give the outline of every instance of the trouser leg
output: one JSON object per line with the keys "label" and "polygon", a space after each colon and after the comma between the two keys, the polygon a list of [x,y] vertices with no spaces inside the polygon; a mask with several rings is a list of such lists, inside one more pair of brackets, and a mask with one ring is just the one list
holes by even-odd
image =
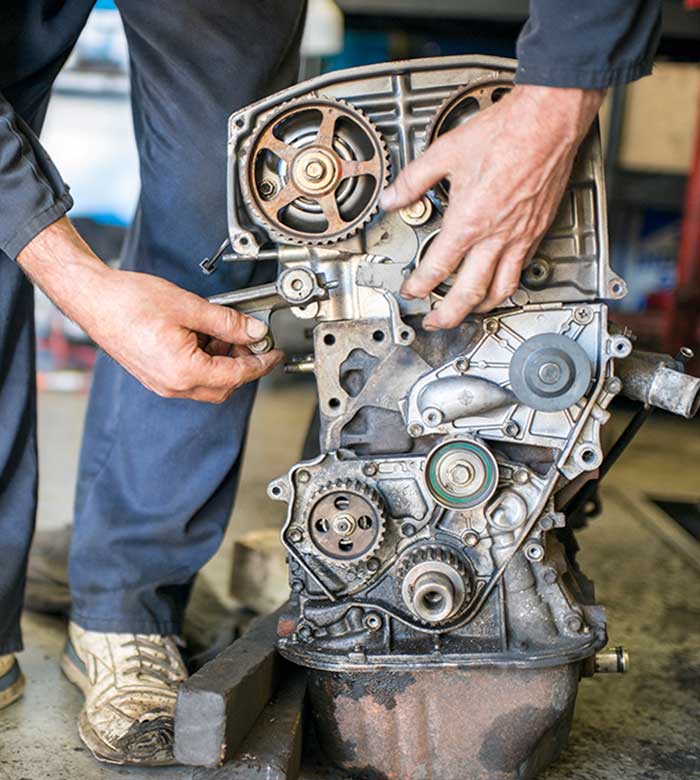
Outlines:
{"label": "trouser leg", "polygon": [[[194,575],[219,547],[231,511],[254,387],[245,386],[219,407],[185,400],[162,399],[144,388],[105,355],[98,357],[84,434],[76,499],[75,524],[69,570],[73,601],[73,619],[85,628],[104,631],[172,633],[180,631],[182,614]],[[126,268],[158,274],[204,296],[254,283],[255,264],[233,265],[207,278],[199,272],[198,263],[226,234],[225,201],[227,118],[234,110],[295,80],[297,69],[297,46],[304,8],[304,0],[265,0],[261,2],[121,0],[118,4],[125,24],[131,55],[132,100],[142,184],[138,213],[130,234],[124,260]]]}
{"label": "trouser leg", "polygon": [[[28,553],[34,529],[37,497],[36,392],[34,306],[34,289],[16,263],[0,252],[0,655],[20,650],[22,646],[20,626]],[[52,83],[79,33],[92,4],[92,0],[70,0],[60,9],[47,13],[46,4],[37,0],[8,1],[0,9],[0,88],[17,115],[38,135],[43,123]],[[22,128],[15,128],[19,139]]]}

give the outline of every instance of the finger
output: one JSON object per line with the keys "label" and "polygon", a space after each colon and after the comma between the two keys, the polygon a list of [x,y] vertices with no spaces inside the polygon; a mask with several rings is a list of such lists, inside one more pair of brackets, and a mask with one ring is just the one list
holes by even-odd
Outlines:
{"label": "finger", "polygon": [[441,230],[429,246],[428,250],[416,269],[402,286],[401,293],[405,298],[424,298],[439,284],[449,277],[462,261],[473,242],[474,233],[465,228],[461,221],[453,224],[454,220],[449,220],[449,208]]}
{"label": "finger", "polygon": [[421,156],[404,167],[393,183],[381,194],[380,207],[387,211],[391,211],[406,207],[418,201],[426,191],[448,175],[447,165],[439,143],[434,146],[429,147]]}
{"label": "finger", "polygon": [[460,324],[468,314],[478,306],[487,296],[503,246],[500,242],[486,240],[481,242],[471,249],[464,261],[448,294],[438,307],[424,318],[423,327],[429,330],[453,328]]}
{"label": "finger", "polygon": [[182,323],[197,331],[229,343],[248,344],[253,343],[263,338],[268,332],[267,325],[258,319],[243,314],[231,308],[210,303],[193,295],[194,303],[188,313],[187,322]]}
{"label": "finger", "polygon": [[520,285],[522,269],[528,253],[528,249],[525,245],[519,244],[510,247],[504,252],[499,261],[486,297],[483,301],[474,311],[481,312],[488,312],[500,305],[516,292]]}
{"label": "finger", "polygon": [[272,350],[271,352],[259,355],[248,354],[237,357],[216,356],[212,357],[205,356],[197,371],[198,376],[192,378],[194,389],[185,394],[189,397],[214,403],[222,403],[237,389],[243,385],[256,380],[270,372],[282,361],[284,354],[278,350]]}

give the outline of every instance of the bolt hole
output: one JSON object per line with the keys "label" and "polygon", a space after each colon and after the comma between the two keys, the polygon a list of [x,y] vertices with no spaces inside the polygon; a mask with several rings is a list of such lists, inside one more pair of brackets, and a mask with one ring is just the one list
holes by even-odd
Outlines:
{"label": "bolt hole", "polygon": [[406,341],[408,341],[411,335],[409,331],[405,330],[401,331],[400,336],[401,340]]}
{"label": "bolt hole", "polygon": [[329,528],[329,524],[327,519],[323,518],[318,518],[315,523],[315,527],[318,532],[324,534],[328,532]]}
{"label": "bolt hole", "polygon": [[324,335],[323,340],[326,345],[331,346],[335,344],[336,343],[336,339],[334,335],[330,333]]}
{"label": "bolt hole", "polygon": [[593,449],[587,448],[582,451],[581,456],[584,463],[589,464],[594,463],[596,459],[596,453]]}
{"label": "bolt hole", "polygon": [[280,487],[279,486],[275,486],[271,488],[271,494],[275,496],[279,496],[282,492]]}
{"label": "bolt hole", "polygon": [[240,118],[236,120],[235,123],[238,128],[240,128],[244,127],[244,123],[243,119]]}
{"label": "bolt hole", "polygon": [[249,241],[250,240],[246,237],[244,236],[239,239],[239,243],[243,246],[244,246],[248,245]]}
{"label": "bolt hole", "polygon": [[376,342],[381,342],[384,340],[385,336],[384,332],[380,330],[377,330],[373,332],[372,337]]}
{"label": "bolt hole", "polygon": [[372,520],[369,516],[363,515],[358,520],[358,524],[359,528],[363,530],[367,530],[371,529],[372,525],[373,525]]}
{"label": "bolt hole", "polygon": [[334,507],[340,511],[344,511],[348,509],[350,505],[350,500],[346,495],[342,495],[337,497],[334,501]]}
{"label": "bolt hole", "polygon": [[341,406],[341,402],[339,398],[332,397],[329,401],[329,407],[334,410],[339,408]]}
{"label": "bolt hole", "polygon": [[440,612],[444,605],[444,596],[437,591],[427,591],[422,598],[424,608],[429,612],[433,613]]}
{"label": "bolt hole", "polygon": [[506,94],[510,92],[510,88],[499,88],[494,90],[491,96],[492,103],[495,103],[502,99]]}
{"label": "bolt hole", "polygon": [[347,539],[341,539],[338,544],[339,549],[344,553],[348,553],[352,551],[354,544],[351,540]]}

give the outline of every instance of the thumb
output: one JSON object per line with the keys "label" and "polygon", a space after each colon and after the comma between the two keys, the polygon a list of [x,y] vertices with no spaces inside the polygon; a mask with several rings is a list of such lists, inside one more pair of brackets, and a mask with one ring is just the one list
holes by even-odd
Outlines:
{"label": "thumb", "polygon": [[420,199],[426,191],[446,176],[447,172],[440,156],[434,152],[434,147],[429,147],[423,155],[410,163],[403,169],[395,180],[382,194],[380,200],[380,207],[387,211],[393,211],[411,205]]}
{"label": "thumb", "polygon": [[268,328],[265,323],[253,317],[248,316],[236,310],[200,299],[191,311],[187,325],[199,332],[231,344],[250,344],[260,340],[267,334]]}

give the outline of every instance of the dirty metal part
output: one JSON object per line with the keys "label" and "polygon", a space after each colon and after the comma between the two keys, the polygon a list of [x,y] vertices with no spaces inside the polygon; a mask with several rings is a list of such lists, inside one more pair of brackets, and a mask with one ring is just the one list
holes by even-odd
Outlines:
{"label": "dirty metal part", "polygon": [[371,767],[377,767],[386,780],[411,780],[421,777],[460,780],[467,778],[497,778],[501,780],[529,780],[557,757],[566,746],[578,686],[580,663],[543,670],[497,670],[491,669],[380,673],[338,673],[310,671],[309,694],[315,726],[322,748],[333,763],[359,778]]}
{"label": "dirty metal part", "polygon": [[622,646],[617,646],[614,650],[598,653],[594,656],[594,669],[595,673],[612,673],[621,674],[629,672],[629,655]]}
{"label": "dirty metal part", "polygon": [[623,384],[622,393],[630,398],[690,419],[696,415],[700,409],[700,379],[686,374],[682,371],[682,363],[667,355],[636,350],[629,356],[617,363],[617,372]]}
{"label": "dirty metal part", "polygon": [[178,691],[175,725],[175,756],[178,762],[188,765],[216,767],[234,755],[275,691],[285,663],[278,654],[275,646],[279,616],[285,613],[286,606],[277,611],[253,622],[247,633],[182,684]]}
{"label": "dirty metal part", "polygon": [[305,719],[307,682],[305,670],[290,668],[273,697],[265,707],[238,750],[225,764],[216,768],[195,768],[192,774],[192,780],[249,780],[252,776],[269,780],[296,780],[300,777]]}
{"label": "dirty metal part", "polygon": [[[416,206],[395,214],[377,208],[380,189],[431,143],[504,97],[512,85],[515,63],[497,58],[454,57],[375,65],[324,75],[236,111],[229,123],[228,226],[233,259],[275,256],[280,268],[277,285],[222,295],[217,302],[238,305],[268,323],[275,308],[284,305],[312,328],[313,356],[291,363],[292,373],[313,372],[318,392],[319,448],[269,485],[268,496],[287,505],[282,533],[294,602],[280,626],[279,652],[290,661],[317,671],[314,704],[335,762],[381,776],[409,778],[415,766],[428,777],[524,780],[546,764],[564,744],[580,672],[592,670],[594,658],[608,643],[604,610],[595,604],[592,586],[576,564],[570,538],[571,506],[608,470],[632,433],[630,428],[605,460],[600,436],[616,394],[627,392],[687,415],[697,403],[696,380],[684,376],[671,358],[630,371],[638,362],[630,333],[611,324],[606,300],[623,298],[627,287],[609,266],[603,165],[597,125],[581,143],[558,213],[508,301],[489,313],[473,314],[450,332],[422,330],[422,319],[450,291],[451,278],[424,299],[405,300],[400,293],[405,278],[421,262],[441,228],[449,192],[445,181]],[[388,715],[363,690],[395,691]],[[403,679],[421,696],[400,696]],[[340,225],[331,204],[347,219]]]}

